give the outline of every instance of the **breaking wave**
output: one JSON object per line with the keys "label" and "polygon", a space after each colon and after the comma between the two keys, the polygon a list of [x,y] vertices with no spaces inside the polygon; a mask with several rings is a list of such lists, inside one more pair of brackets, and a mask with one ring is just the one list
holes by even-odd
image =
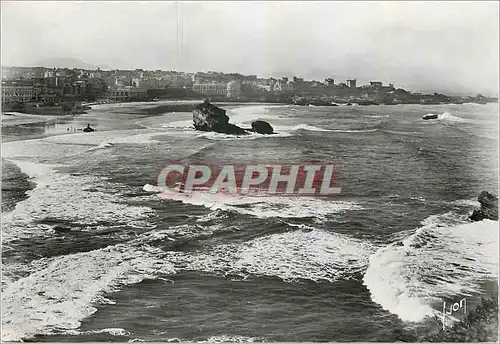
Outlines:
{"label": "breaking wave", "polygon": [[241,244],[233,244],[221,245],[206,251],[202,251],[188,255],[178,252],[168,252],[170,262],[181,266],[186,270],[204,271],[227,276],[228,275],[245,279],[249,276],[262,276],[277,277],[287,282],[293,282],[303,279],[317,282],[324,281],[333,282],[339,279],[351,278],[354,273],[362,271],[367,265],[369,256],[374,250],[370,244],[342,234],[327,232],[310,227],[306,231],[300,229],[284,233],[273,234],[257,238]]}
{"label": "breaking wave", "polygon": [[479,284],[481,280],[498,278],[498,222],[489,220],[469,224],[451,212],[440,216],[432,216],[423,221],[422,226],[406,238],[379,249],[370,259],[370,263],[363,279],[371,294],[373,301],[379,304],[385,309],[397,315],[404,321],[420,322],[427,317],[438,314],[443,297],[466,296],[479,292]]}
{"label": "breaking wave", "polygon": [[27,191],[28,198],[18,203],[13,211],[6,216],[2,218],[3,232],[3,242],[5,243],[17,238],[30,236],[34,234],[45,234],[48,226],[36,223],[41,220],[52,218],[89,225],[96,225],[103,222],[118,224],[125,224],[135,221],[142,221],[145,225],[147,219],[153,212],[150,208],[128,205],[119,202],[119,196],[106,193],[97,190],[92,186],[107,184],[102,178],[80,175],[76,176],[55,171],[56,166],[17,160],[12,160],[23,172],[35,181],[36,185],[34,189]]}
{"label": "breaking wave", "polygon": [[18,341],[25,337],[37,334],[55,334],[77,329],[80,325],[81,319],[89,316],[96,311],[95,305],[112,302],[102,296],[106,293],[116,291],[122,286],[137,283],[146,278],[152,278],[160,274],[171,274],[175,273],[172,265],[156,258],[159,254],[151,248],[138,250],[121,245],[117,245],[94,251],[38,260],[31,263],[32,273],[28,276],[9,284],[2,294],[2,341]]}
{"label": "breaking wave", "polygon": [[325,219],[330,216],[342,213],[351,210],[358,210],[363,208],[354,202],[319,199],[308,197],[286,197],[272,196],[266,197],[246,196],[242,196],[219,194],[213,194],[206,192],[178,193],[174,192],[170,193],[161,193],[161,189],[156,186],[147,184],[142,188],[147,192],[151,192],[160,193],[159,197],[163,199],[178,201],[188,204],[203,206],[213,210],[226,210],[251,215],[262,218],[276,217],[289,218],[314,218],[320,221]]}

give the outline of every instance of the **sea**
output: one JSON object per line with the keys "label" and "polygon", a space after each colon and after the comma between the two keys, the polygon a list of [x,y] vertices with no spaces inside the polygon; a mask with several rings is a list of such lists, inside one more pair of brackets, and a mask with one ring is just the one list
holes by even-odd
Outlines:
{"label": "sea", "polygon": [[[461,320],[462,309],[443,319],[443,308],[465,298],[470,311],[487,296],[498,302],[498,221],[470,222],[468,215],[480,206],[476,199],[482,190],[498,195],[498,104],[395,105],[322,107],[268,104],[218,104],[226,110],[231,122],[248,128],[255,119],[268,121],[277,134],[237,136],[195,131],[190,111],[168,108],[176,102],[99,104],[85,114],[35,123],[2,126],[2,341],[30,340],[68,342],[98,341],[231,342],[315,341],[417,341]],[[243,196],[202,193],[165,196],[157,192],[157,176],[170,160],[183,160],[242,165],[258,161],[289,165],[318,160],[335,166],[335,184],[343,189],[340,194],[320,197]],[[90,134],[79,130],[88,124],[98,130]],[[429,113],[438,114],[437,120],[422,120]]]}

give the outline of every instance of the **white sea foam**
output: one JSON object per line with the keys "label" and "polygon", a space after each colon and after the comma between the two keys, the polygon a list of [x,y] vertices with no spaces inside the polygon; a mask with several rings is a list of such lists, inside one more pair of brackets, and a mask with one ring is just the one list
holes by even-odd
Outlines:
{"label": "white sea foam", "polygon": [[201,138],[201,137],[212,140],[251,140],[267,138],[287,137],[293,134],[290,132],[277,132],[274,134],[269,135],[250,132],[245,135],[234,135],[212,132],[205,132],[196,136]]}
{"label": "white sea foam", "polygon": [[122,328],[103,328],[105,329],[93,330],[84,331],[74,330],[68,330],[64,332],[64,334],[69,335],[73,335],[78,336],[76,335],[95,334],[101,334],[106,333],[115,336],[129,336],[131,333]]}
{"label": "white sea foam", "polygon": [[316,131],[320,131],[329,132],[333,130],[321,128],[306,124],[300,124],[291,128],[292,131],[301,130]]}
{"label": "white sea foam", "polygon": [[171,226],[167,229],[159,230],[155,230],[142,234],[129,243],[135,244],[152,243],[159,241],[175,241],[179,239],[207,237],[212,236],[214,233],[219,232],[236,231],[239,229],[235,226],[225,226],[220,224],[216,224],[208,226],[182,224],[184,225]]}
{"label": "white sea foam", "polygon": [[159,254],[154,250],[143,247],[140,251],[119,245],[98,250],[36,261],[32,263],[33,267],[31,274],[9,285],[2,294],[2,341],[18,341],[23,337],[39,334],[59,333],[68,330],[74,330],[78,328],[82,319],[96,312],[95,303],[107,302],[102,294],[115,291],[123,285],[137,283],[146,278],[153,277],[159,274],[171,274],[175,273],[172,265],[156,258]]}
{"label": "white sea foam", "polygon": [[470,224],[459,220],[452,220],[452,213],[441,216],[432,216],[423,221],[423,226],[405,239],[400,244],[394,243],[380,249],[370,258],[370,263],[364,277],[364,282],[370,291],[373,301],[378,303],[385,309],[397,315],[404,321],[421,321],[427,317],[440,314],[435,305],[441,305],[444,297],[463,297],[479,291],[479,282],[483,279],[498,279],[498,222],[487,220]]}
{"label": "white sea foam", "polygon": [[253,106],[241,107],[230,110],[225,113],[230,117],[230,122],[240,126],[248,126],[248,124],[255,120],[261,119],[262,120],[271,119],[275,119],[276,117],[269,114],[267,109],[273,107],[283,107],[281,106],[259,105],[261,106]]}
{"label": "white sea foam", "polygon": [[225,335],[221,335],[219,336],[213,336],[204,341],[199,341],[196,343],[245,343],[262,342],[263,338],[256,337],[238,336]]}
{"label": "white sea foam", "polygon": [[277,131],[281,131],[289,133],[300,130],[311,131],[324,132],[328,132],[351,133],[366,133],[375,132],[379,129],[374,128],[368,129],[330,129],[322,128],[307,124],[303,123],[298,125],[290,126],[277,126],[276,129]]}
{"label": "white sea foam", "polygon": [[205,271],[215,273],[246,276],[246,275],[267,276],[277,277],[289,282],[301,279],[332,282],[342,278],[347,278],[356,272],[362,271],[368,262],[369,255],[374,251],[373,247],[365,242],[337,233],[329,233],[322,230],[313,229],[307,232],[300,230],[263,236],[241,244],[220,245],[212,249],[188,255],[176,252],[169,252],[171,262],[179,263],[187,270]]}
{"label": "white sea foam", "polygon": [[164,128],[168,128],[173,129],[171,128],[180,129],[189,129],[194,130],[193,124],[193,120],[191,119],[187,120],[176,121],[165,123],[161,125]]}
{"label": "white sea foam", "polygon": [[463,119],[459,117],[455,116],[448,112],[444,112],[438,116],[438,119],[442,120],[453,121],[463,121]]}
{"label": "white sea foam", "polygon": [[[160,188],[147,184],[142,188],[148,192],[155,192],[160,193],[160,198],[170,200],[181,201],[184,203],[203,206],[215,210],[219,209],[233,211],[243,214],[251,215],[263,218],[273,217],[294,218],[301,218],[310,217],[323,221],[326,217],[342,213],[346,211],[362,209],[361,206],[353,202],[343,201],[336,201],[327,199],[307,197],[286,197],[274,196],[264,197],[217,194],[213,194],[206,192],[178,193],[174,192],[170,193],[162,193]],[[244,207],[238,207],[244,205]]]}
{"label": "white sea foam", "polygon": [[463,200],[458,200],[451,202],[454,205],[460,206],[479,207],[480,205],[479,201],[476,199],[461,199]]}
{"label": "white sea foam", "polygon": [[34,223],[34,221],[49,218],[81,223],[87,225],[96,225],[102,222],[121,223],[125,224],[134,221],[146,221],[153,211],[146,207],[130,206],[119,202],[118,196],[92,189],[92,185],[101,185],[107,182],[101,178],[81,175],[75,176],[54,171],[56,166],[16,160],[12,160],[25,174],[34,179],[36,186],[33,190],[27,191],[28,198],[18,203],[13,211],[6,216],[2,218],[3,230],[2,234],[4,243],[16,238],[29,236],[34,234],[43,235],[47,230],[47,226]]}
{"label": "white sea foam", "polygon": [[388,113],[387,115],[366,115],[363,117],[374,118],[385,118],[389,117]]}
{"label": "white sea foam", "polygon": [[378,129],[374,128],[370,129],[343,129],[331,130],[336,132],[351,133],[369,133],[378,131]]}

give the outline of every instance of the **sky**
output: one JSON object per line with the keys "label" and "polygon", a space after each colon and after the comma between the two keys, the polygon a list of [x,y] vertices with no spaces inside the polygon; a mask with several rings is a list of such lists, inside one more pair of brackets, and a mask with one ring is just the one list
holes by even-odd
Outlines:
{"label": "sky", "polygon": [[55,2],[1,1],[1,54],[3,66],[29,66],[38,61],[55,58],[75,58],[90,64],[119,69],[149,69],[178,70],[189,72],[206,71],[234,72],[262,76],[297,76],[312,80],[323,80],[327,77],[333,77],[337,83],[355,77],[360,85],[375,80],[416,91],[437,91],[441,92],[498,95],[499,55],[499,5],[497,1],[483,2],[416,2],[345,2],[337,1],[303,2],[299,1],[279,2],[127,2]]}

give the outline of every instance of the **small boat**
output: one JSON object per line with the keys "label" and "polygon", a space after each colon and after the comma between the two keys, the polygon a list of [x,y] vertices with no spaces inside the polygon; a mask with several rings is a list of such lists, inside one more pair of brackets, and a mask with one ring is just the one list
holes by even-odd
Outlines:
{"label": "small boat", "polygon": [[433,119],[437,119],[438,117],[438,115],[436,114],[426,114],[428,115],[424,115],[422,118],[425,120]]}

